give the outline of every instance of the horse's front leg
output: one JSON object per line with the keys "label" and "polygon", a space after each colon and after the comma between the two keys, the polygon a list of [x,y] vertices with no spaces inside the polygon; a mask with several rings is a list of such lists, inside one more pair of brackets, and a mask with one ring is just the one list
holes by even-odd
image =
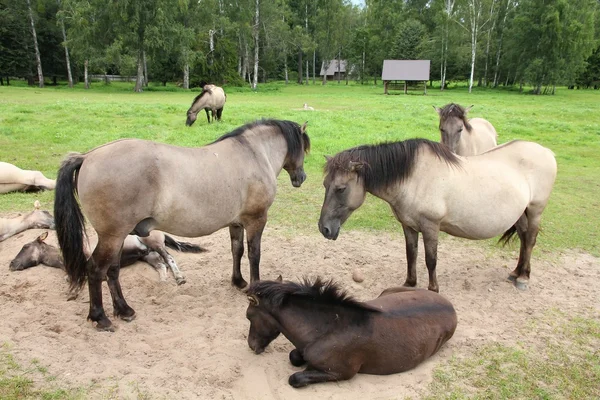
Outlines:
{"label": "horse's front leg", "polygon": [[233,271],[231,281],[234,286],[240,289],[247,287],[247,282],[243,278],[241,272],[241,259],[244,253],[244,247],[243,243],[244,237],[244,230],[243,226],[239,225],[230,225],[229,227],[231,243],[231,250],[233,258]]}
{"label": "horse's front leg", "polygon": [[407,277],[404,286],[411,287],[415,287],[417,283],[416,266],[418,251],[418,237],[419,233],[415,230],[403,224],[403,228],[405,239],[406,246],[407,266]]}
{"label": "horse's front leg", "polygon": [[263,231],[266,224],[266,215],[248,221],[245,225],[247,235],[248,251],[248,255],[250,267],[251,283],[260,280],[259,266],[261,254],[261,240]]}
{"label": "horse's front leg", "polygon": [[426,265],[428,270],[429,278],[429,284],[428,289],[432,291],[439,292],[439,288],[436,275],[437,253],[439,230],[439,226],[433,223],[427,222],[421,226],[425,250]]}
{"label": "horse's front leg", "polygon": [[205,110],[208,122],[210,125],[211,120],[210,119],[209,109],[207,107]]}
{"label": "horse's front leg", "polygon": [[332,381],[336,381],[348,379],[342,376],[344,375],[335,371],[322,371],[313,369],[309,367],[302,371],[292,374],[289,378],[288,382],[292,387],[297,388],[308,386],[308,385],[318,383]]}

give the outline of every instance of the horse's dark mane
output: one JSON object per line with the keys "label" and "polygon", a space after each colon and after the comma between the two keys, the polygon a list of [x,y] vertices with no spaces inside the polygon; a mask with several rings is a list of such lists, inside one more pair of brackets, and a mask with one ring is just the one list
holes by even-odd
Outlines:
{"label": "horse's dark mane", "polygon": [[208,93],[208,94],[212,94],[212,90],[210,89],[205,89],[203,88],[202,92],[194,98],[193,103],[192,101],[192,106],[204,95]]}
{"label": "horse's dark mane", "polygon": [[468,120],[467,115],[467,111],[461,106],[455,103],[449,103],[439,110],[440,120],[440,127],[442,122],[446,119],[454,117],[458,118],[462,120],[466,129],[471,132],[472,127]]}
{"label": "horse's dark mane", "polygon": [[366,145],[353,148],[340,152],[326,162],[324,169],[325,174],[335,173],[340,170],[349,171],[350,162],[362,162],[364,166],[356,171],[359,177],[363,181],[367,192],[383,188],[395,183],[400,183],[410,177],[420,150],[424,147],[428,147],[438,159],[445,161],[450,166],[457,166],[461,164],[458,157],[442,144],[425,139],[410,139],[399,142],[390,142],[373,145]]}
{"label": "horse's dark mane", "polygon": [[286,141],[288,149],[288,155],[294,158],[300,155],[299,152],[303,151],[307,154],[310,150],[310,140],[307,134],[302,132],[300,125],[296,122],[284,120],[266,119],[262,119],[242,126],[222,136],[212,143],[216,143],[231,138],[238,138],[248,130],[261,126],[276,127],[284,137]]}
{"label": "horse's dark mane", "polygon": [[257,296],[262,301],[266,301],[273,307],[278,308],[285,304],[291,298],[300,298],[307,299],[320,304],[375,311],[376,310],[362,303],[357,301],[343,290],[332,280],[326,281],[318,277],[312,282],[305,277],[301,283],[289,282],[282,283],[277,281],[259,281],[252,284],[248,290],[248,294]]}

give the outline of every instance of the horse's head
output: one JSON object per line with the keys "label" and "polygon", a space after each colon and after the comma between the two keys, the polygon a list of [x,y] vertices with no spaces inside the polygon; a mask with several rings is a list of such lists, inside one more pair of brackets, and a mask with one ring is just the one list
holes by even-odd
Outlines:
{"label": "horse's head", "polygon": [[187,112],[186,126],[190,127],[191,126],[193,125],[197,118],[197,112],[194,112],[192,108],[190,108]]}
{"label": "horse's head", "polygon": [[440,117],[439,129],[441,134],[441,142],[448,147],[451,151],[456,152],[461,138],[462,133],[465,128],[469,131],[470,127],[467,117],[467,112],[473,107],[471,106],[466,109],[457,104],[452,103],[445,106],[441,109],[434,106]]}
{"label": "horse's head", "polygon": [[322,207],[318,226],[321,233],[328,239],[336,240],[342,224],[346,221],[353,211],[361,206],[365,199],[366,191],[363,180],[359,176],[359,171],[365,167],[365,163],[360,161],[351,161],[337,156],[333,158],[327,157],[327,163],[325,167],[326,175],[323,184],[325,188],[325,198]]}
{"label": "horse's head", "polygon": [[252,293],[252,288],[250,288],[248,296],[249,304],[246,312],[246,316],[250,322],[250,327],[248,337],[248,346],[257,354],[262,353],[265,349],[280,333],[280,329],[279,324],[271,314],[266,306],[265,302],[261,302],[260,296],[256,293]]}
{"label": "horse's head", "polygon": [[40,210],[36,209],[27,215],[24,220],[28,225],[30,229],[55,229],[55,222],[53,216],[47,211]]}
{"label": "horse's head", "polygon": [[307,123],[305,122],[300,129],[300,139],[299,141],[300,147],[291,149],[288,142],[288,152],[283,167],[289,174],[291,182],[294,187],[300,187],[307,177],[304,170],[304,160],[305,156],[310,150],[310,140],[306,132]]}
{"label": "horse's head", "polygon": [[60,256],[58,250],[54,247],[45,243],[44,240],[48,237],[48,232],[44,232],[35,240],[24,245],[21,250],[17,255],[10,263],[9,267],[11,271],[20,271],[40,264],[44,264],[52,266],[60,266]]}

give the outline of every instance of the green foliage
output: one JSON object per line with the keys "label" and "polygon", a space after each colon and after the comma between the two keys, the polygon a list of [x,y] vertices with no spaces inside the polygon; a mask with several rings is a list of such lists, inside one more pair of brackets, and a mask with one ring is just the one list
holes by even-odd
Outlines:
{"label": "green foliage", "polygon": [[391,53],[391,58],[403,60],[415,60],[420,59],[422,43],[426,40],[426,29],[424,25],[418,21],[413,19],[410,19],[405,21],[400,25],[396,39],[393,53]]}

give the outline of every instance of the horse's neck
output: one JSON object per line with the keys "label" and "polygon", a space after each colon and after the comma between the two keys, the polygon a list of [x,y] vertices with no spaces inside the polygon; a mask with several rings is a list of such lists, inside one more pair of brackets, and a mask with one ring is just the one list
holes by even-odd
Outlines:
{"label": "horse's neck", "polygon": [[[273,133],[267,134],[255,135],[251,134],[246,137],[252,145],[263,149],[261,153],[265,155],[265,159],[269,164],[275,175],[278,176],[282,169],[287,155],[287,144],[284,137],[280,134]],[[264,129],[263,127],[258,129]]]}
{"label": "horse's neck", "polygon": [[0,241],[1,241],[11,236],[21,232],[29,228],[29,224],[27,221],[29,214],[13,218],[8,219],[0,218]]}
{"label": "horse's neck", "polygon": [[281,332],[298,348],[302,349],[309,343],[313,342],[320,337],[326,334],[336,327],[341,325],[348,326],[345,320],[351,318],[348,314],[353,312],[342,308],[343,307],[332,305],[319,305],[315,307],[307,307],[306,304],[301,305],[292,300],[276,315],[274,315],[281,325]]}

